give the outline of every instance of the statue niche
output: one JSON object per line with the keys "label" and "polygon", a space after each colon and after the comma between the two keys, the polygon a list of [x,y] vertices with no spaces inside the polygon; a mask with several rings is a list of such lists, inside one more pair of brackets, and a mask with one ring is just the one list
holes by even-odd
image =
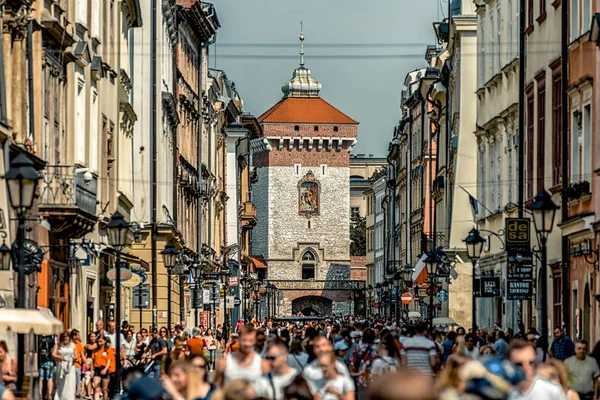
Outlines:
{"label": "statue niche", "polygon": [[316,180],[312,171],[309,171],[298,184],[298,194],[299,214],[303,215],[309,218],[313,215],[318,215],[320,207],[320,183]]}

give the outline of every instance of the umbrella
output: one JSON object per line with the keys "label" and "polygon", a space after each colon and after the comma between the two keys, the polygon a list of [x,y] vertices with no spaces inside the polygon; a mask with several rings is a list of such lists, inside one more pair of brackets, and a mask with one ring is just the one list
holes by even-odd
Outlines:
{"label": "umbrella", "polygon": [[53,335],[58,334],[64,331],[63,323],[58,319],[39,310],[21,309],[0,309],[0,330],[9,330],[15,333],[29,334],[31,332],[38,335]]}

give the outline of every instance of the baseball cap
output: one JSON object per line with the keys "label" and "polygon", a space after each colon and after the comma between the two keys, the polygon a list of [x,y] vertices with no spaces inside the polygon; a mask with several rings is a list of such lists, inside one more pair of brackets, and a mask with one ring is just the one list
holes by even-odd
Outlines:
{"label": "baseball cap", "polygon": [[334,351],[345,351],[349,349],[349,347],[347,343],[343,340],[339,341],[337,341],[335,342],[333,347]]}

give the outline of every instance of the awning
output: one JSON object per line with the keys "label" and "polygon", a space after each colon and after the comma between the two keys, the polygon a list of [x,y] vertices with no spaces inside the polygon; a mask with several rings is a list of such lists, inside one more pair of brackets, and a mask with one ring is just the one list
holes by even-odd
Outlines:
{"label": "awning", "polygon": [[408,316],[410,318],[421,318],[421,316],[420,312],[416,311],[409,311]]}
{"label": "awning", "polygon": [[63,323],[59,320],[43,311],[26,309],[2,309],[0,312],[0,330],[6,330],[15,333],[29,334],[31,332],[38,335],[57,335],[64,331]]}
{"label": "awning", "polygon": [[264,269],[268,268],[263,256],[258,255],[256,256],[251,256],[252,260],[254,264],[255,268],[260,269]]}
{"label": "awning", "polygon": [[433,319],[433,326],[453,326],[458,325],[454,319],[450,317],[439,317]]}

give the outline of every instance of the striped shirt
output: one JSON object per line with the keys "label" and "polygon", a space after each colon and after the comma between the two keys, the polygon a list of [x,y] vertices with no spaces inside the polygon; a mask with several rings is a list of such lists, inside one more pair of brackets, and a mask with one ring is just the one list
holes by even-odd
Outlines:
{"label": "striped shirt", "polygon": [[437,356],[438,352],[435,343],[424,336],[420,335],[417,335],[413,337],[407,338],[404,343],[404,347],[401,353],[403,357],[406,357],[407,367],[410,369],[416,370],[428,375],[432,375],[433,373],[430,358],[432,356]]}

